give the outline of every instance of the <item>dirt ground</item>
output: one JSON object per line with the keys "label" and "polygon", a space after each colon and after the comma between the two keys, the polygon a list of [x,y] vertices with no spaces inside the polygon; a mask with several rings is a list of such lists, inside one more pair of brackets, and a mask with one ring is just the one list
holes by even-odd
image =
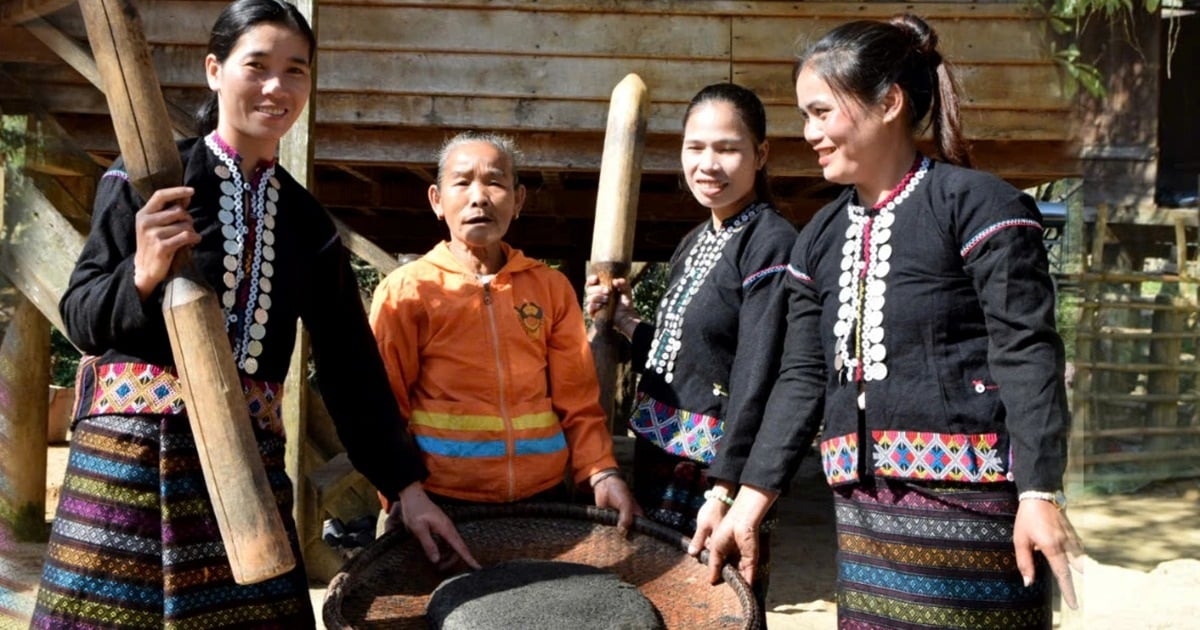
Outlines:
{"label": "dirt ground", "polygon": [[[1076,574],[1083,610],[1061,612],[1058,617],[1060,627],[1093,630],[1168,629],[1200,629],[1200,479],[1156,485],[1135,495],[1117,495],[1076,500],[1068,511],[1090,555],[1082,561],[1083,574]],[[814,459],[801,468],[792,493],[779,504],[780,525],[772,547],[773,558],[767,617],[770,630],[829,630],[836,626],[834,545],[832,503]],[[0,545],[0,606],[30,610],[44,546],[28,544]],[[65,464],[67,447],[52,447],[48,464],[48,517],[52,512]],[[314,608],[319,616],[324,590],[318,583],[312,590]],[[23,627],[0,616],[0,628]]]}

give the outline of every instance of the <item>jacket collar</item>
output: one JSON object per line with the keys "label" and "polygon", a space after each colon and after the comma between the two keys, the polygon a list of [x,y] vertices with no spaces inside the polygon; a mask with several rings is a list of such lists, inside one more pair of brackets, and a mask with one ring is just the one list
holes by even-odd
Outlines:
{"label": "jacket collar", "polygon": [[[442,241],[425,255],[425,260],[442,270],[453,274],[474,276],[475,274],[466,268],[450,250],[448,241]],[[496,274],[497,277],[530,269],[540,264],[535,260],[525,256],[522,251],[502,242],[501,246],[505,255],[506,262]]]}

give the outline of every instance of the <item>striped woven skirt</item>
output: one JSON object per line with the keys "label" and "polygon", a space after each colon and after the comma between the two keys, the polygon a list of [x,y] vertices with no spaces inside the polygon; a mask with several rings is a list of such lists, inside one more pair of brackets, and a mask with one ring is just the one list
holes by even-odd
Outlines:
{"label": "striped woven skirt", "polygon": [[848,630],[875,628],[958,628],[1006,630],[1051,628],[1051,572],[1043,560],[1038,566],[1036,582],[1025,588],[1017,568],[1012,539],[1013,526],[1018,500],[1011,484],[978,485],[940,482],[915,482],[869,478],[862,483],[834,488],[838,543],[838,607],[839,629]]}
{"label": "striped woven skirt", "polygon": [[[286,575],[252,585],[237,585],[233,579],[211,506],[186,415],[124,416],[108,415],[81,419],[74,428],[68,466],[49,544],[31,627],[41,629],[84,628],[152,628],[195,629],[221,628],[302,629],[315,627],[302,563]],[[254,427],[271,486],[296,551],[295,525],[291,517],[292,487],[284,471],[284,440],[279,434]]]}

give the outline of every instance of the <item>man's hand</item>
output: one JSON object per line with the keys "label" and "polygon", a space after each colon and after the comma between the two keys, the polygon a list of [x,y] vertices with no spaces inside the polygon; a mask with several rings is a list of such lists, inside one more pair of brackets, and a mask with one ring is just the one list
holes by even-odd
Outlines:
{"label": "man's hand", "polygon": [[605,474],[609,471],[601,471],[592,476],[600,479],[593,486],[595,505],[599,507],[616,509],[619,513],[617,526],[622,535],[627,535],[635,516],[642,516],[643,512],[626,484],[619,474]]}

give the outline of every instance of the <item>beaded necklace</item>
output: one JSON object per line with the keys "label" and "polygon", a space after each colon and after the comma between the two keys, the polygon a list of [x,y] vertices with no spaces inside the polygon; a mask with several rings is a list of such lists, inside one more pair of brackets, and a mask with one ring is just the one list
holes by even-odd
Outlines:
{"label": "beaded necklace", "polygon": [[748,222],[769,206],[764,203],[752,203],[736,215],[724,221],[718,230],[707,225],[685,257],[683,272],[671,283],[661,301],[657,311],[655,336],[651,343],[646,367],[661,375],[668,384],[672,382],[676,358],[682,346],[682,334],[684,319],[688,306],[720,258],[726,244],[734,234],[741,231]]}
{"label": "beaded necklace", "polygon": [[895,219],[893,211],[909,197],[926,175],[931,163],[929,159],[918,155],[908,173],[883,201],[869,209],[857,204],[855,199],[848,204],[849,225],[845,234],[846,239],[842,251],[838,316],[833,331],[836,341],[835,367],[844,381],[877,381],[885,379],[888,373],[886,362],[887,349],[884,343],[883,311],[892,247],[888,242]]}
{"label": "beaded necklace", "polygon": [[[274,232],[280,183],[274,176],[275,161],[257,173],[251,182],[244,181],[239,165],[242,157],[214,132],[205,137],[205,144],[220,163],[213,170],[221,181],[218,217],[224,239],[224,290],[221,295],[226,331],[230,336],[237,366],[248,375],[258,372],[271,302],[275,236]],[[248,241],[252,245],[248,258],[246,249]]]}

